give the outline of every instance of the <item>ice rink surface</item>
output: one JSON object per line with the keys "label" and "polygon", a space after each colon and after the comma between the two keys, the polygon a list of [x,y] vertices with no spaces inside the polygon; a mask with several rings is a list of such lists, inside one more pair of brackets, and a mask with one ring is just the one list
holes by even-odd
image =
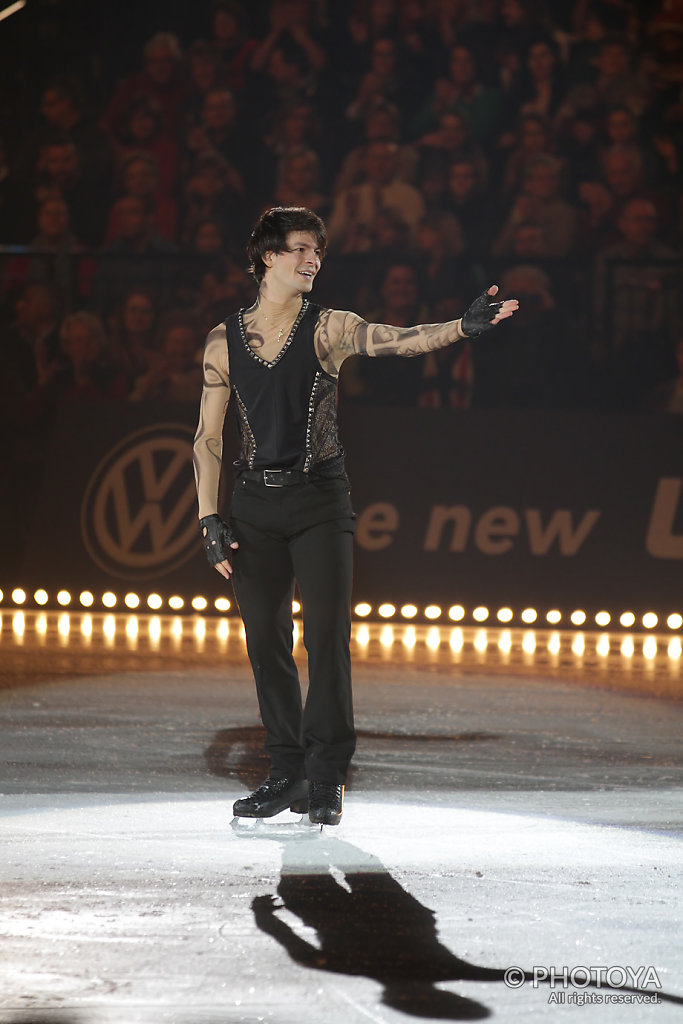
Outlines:
{"label": "ice rink surface", "polygon": [[426,1020],[574,1021],[616,1024],[683,1020],[683,946],[680,935],[683,846],[681,661],[668,638],[636,637],[625,651],[621,636],[485,630],[355,628],[353,644],[358,746],[341,826],[322,830],[288,812],[266,822],[233,821],[231,802],[261,782],[267,770],[251,677],[238,624],[191,619],[4,614],[0,651],[0,1024],[301,1024],[356,1024]]}

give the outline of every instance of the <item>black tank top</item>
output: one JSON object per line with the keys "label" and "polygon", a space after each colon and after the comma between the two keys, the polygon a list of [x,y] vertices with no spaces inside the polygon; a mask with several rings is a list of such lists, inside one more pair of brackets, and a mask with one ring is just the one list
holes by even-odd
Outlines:
{"label": "black tank top", "polygon": [[309,472],[320,468],[321,463],[340,458],[344,454],[338,440],[336,408],[337,381],[321,368],[314,346],[314,332],[321,307],[305,300],[286,342],[274,361],[265,361],[248,345],[242,309],[226,320],[230,380],[235,396],[240,439],[240,457],[235,463],[236,469],[294,468]]}

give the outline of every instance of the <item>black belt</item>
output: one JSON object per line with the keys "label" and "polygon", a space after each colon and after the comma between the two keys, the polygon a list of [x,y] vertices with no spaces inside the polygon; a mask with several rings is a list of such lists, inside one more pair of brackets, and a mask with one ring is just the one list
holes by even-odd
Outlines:
{"label": "black belt", "polygon": [[311,478],[310,474],[297,469],[266,469],[260,470],[245,470],[239,473],[239,479],[253,480],[263,484],[268,487],[281,487],[290,486],[306,482]]}

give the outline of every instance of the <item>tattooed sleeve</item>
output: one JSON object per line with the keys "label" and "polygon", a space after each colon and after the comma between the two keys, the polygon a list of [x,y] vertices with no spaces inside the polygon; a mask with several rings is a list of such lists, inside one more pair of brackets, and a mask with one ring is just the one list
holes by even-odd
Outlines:
{"label": "tattooed sleeve", "polygon": [[460,328],[460,320],[437,324],[424,324],[409,328],[399,328],[387,325],[368,323],[355,313],[336,310],[323,310],[319,317],[316,330],[316,345],[319,359],[326,372],[336,374],[347,357],[353,355],[365,355],[373,357],[394,355],[408,357],[421,355],[447,346],[465,337]]}
{"label": "tattooed sleeve", "polygon": [[222,460],[222,439],[223,425],[230,395],[230,387],[225,325],[220,325],[212,330],[207,337],[204,355],[204,378],[198,426],[194,441],[193,462],[198,496],[199,518],[217,513],[218,492]]}

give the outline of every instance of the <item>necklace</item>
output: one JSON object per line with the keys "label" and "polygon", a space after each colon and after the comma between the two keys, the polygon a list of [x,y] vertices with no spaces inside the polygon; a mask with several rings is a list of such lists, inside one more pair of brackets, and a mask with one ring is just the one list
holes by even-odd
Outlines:
{"label": "necklace", "polygon": [[286,331],[289,331],[301,308],[299,302],[299,310],[295,311],[289,303],[287,308],[281,308],[267,315],[263,309],[263,303],[261,303],[261,307],[259,311],[261,319],[270,326],[274,330],[278,330],[275,340],[272,344],[279,346],[281,343]]}

